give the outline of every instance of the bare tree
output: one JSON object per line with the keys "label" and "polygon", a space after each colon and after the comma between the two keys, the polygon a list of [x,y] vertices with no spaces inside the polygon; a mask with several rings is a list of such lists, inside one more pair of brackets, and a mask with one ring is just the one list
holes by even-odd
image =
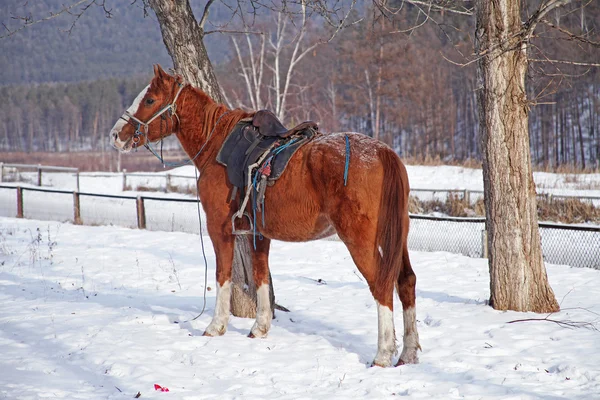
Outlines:
{"label": "bare tree", "polygon": [[[525,87],[525,77],[527,69],[527,45],[536,23],[534,19],[527,25],[521,23],[520,0],[501,0],[493,2],[480,0],[476,2],[476,23],[475,44],[477,56],[478,102],[483,159],[483,168],[489,257],[491,304],[495,309],[520,311],[553,312],[560,308],[549,284],[543,260],[537,219],[536,194],[532,171],[528,127],[528,102]],[[563,2],[549,0],[556,6]]]}
{"label": "bare tree", "polygon": [[[551,12],[574,1],[572,0],[542,0],[523,24],[520,0],[476,0],[474,10],[476,18],[475,43],[475,60],[477,64],[477,91],[480,139],[482,148],[486,214],[486,224],[488,237],[491,304],[496,309],[521,311],[552,312],[560,308],[548,281],[541,250],[541,243],[537,219],[536,192],[533,178],[529,139],[528,117],[530,104],[525,85],[530,41],[538,24],[542,22],[565,33],[571,40],[578,39],[587,43],[593,43],[586,37],[576,35],[547,20]],[[411,31],[429,20],[440,26],[431,12],[440,10],[469,15],[473,10],[464,7],[469,2],[454,2],[406,0],[422,13],[421,21],[405,32]],[[373,0],[384,15],[393,15],[399,11],[389,7],[388,2]]]}

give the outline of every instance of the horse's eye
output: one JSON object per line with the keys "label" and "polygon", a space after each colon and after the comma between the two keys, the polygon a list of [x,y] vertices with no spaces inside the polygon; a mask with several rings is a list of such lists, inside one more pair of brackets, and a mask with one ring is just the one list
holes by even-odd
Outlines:
{"label": "horse's eye", "polygon": [[147,105],[151,105],[153,104],[155,100],[151,98],[147,98],[149,99],[146,99],[146,103]]}

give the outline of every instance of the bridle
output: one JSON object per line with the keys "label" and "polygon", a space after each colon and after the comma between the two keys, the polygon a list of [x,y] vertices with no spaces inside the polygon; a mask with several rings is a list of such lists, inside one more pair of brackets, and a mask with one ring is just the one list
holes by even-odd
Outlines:
{"label": "bridle", "polygon": [[[132,140],[132,148],[136,148],[139,143],[141,135],[146,139],[144,145],[150,152],[160,160],[164,167],[177,167],[189,164],[195,161],[202,152],[209,142],[219,123],[223,117],[231,112],[231,110],[226,111],[218,117],[217,121],[208,135],[205,142],[194,156],[181,163],[173,163],[165,161],[162,155],[162,137],[160,138],[161,142],[161,146],[160,155],[153,149],[147,135],[149,130],[149,126],[156,118],[161,117],[165,119],[164,113],[169,111],[169,116],[172,120],[174,116],[179,122],[179,118],[176,112],[176,102],[182,90],[186,85],[176,82],[179,88],[171,103],[165,106],[152,116],[148,121],[144,122],[139,119],[126,110],[120,118],[131,124],[136,128]],[[142,127],[145,129],[142,131]]]}
{"label": "bridle", "polygon": [[[176,113],[176,102],[181,92],[185,86],[183,83],[177,83],[179,88],[171,103],[165,106],[151,117],[148,121],[144,122],[142,121],[126,110],[120,118],[134,125],[131,121],[133,120],[137,124],[132,140],[132,148],[136,148],[138,145],[142,135],[145,139],[145,145],[147,146],[149,142],[148,138],[149,126],[153,121],[159,117],[165,118],[163,114],[168,111],[171,119],[174,117],[179,119]],[[141,131],[142,126],[145,130]],[[128,121],[125,117],[129,117]]]}

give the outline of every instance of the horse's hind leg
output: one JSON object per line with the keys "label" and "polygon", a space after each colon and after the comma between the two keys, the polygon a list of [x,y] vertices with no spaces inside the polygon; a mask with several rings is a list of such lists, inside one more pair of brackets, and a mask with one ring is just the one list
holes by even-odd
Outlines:
{"label": "horse's hind leg", "polygon": [[386,287],[376,287],[377,276],[378,254],[368,243],[373,243],[375,238],[371,239],[363,237],[357,241],[353,241],[348,238],[344,239],[343,234],[339,235],[345,243],[357,267],[366,280],[377,305],[378,321],[378,336],[377,353],[373,361],[372,365],[387,367],[392,365],[392,358],[397,352],[394,324],[393,311],[393,287],[394,283],[390,282]]}
{"label": "horse's hind leg", "polygon": [[402,262],[403,266],[397,282],[397,290],[403,306],[403,317],[404,329],[403,348],[397,365],[410,364],[418,363],[417,349],[421,349],[419,342],[419,338],[416,323],[415,291],[416,281],[416,277],[412,269],[406,244],[405,243],[403,251]]}
{"label": "horse's hind leg", "polygon": [[213,234],[211,238],[215,250],[216,260],[217,296],[213,319],[204,332],[204,336],[218,336],[223,335],[226,331],[230,313],[231,289],[231,281],[234,246],[234,238],[232,235],[218,234]]}
{"label": "horse's hind leg", "polygon": [[256,250],[252,253],[253,269],[253,277],[256,285],[257,295],[257,301],[256,320],[248,336],[254,338],[262,338],[266,337],[270,328],[273,314],[271,310],[269,284],[270,286],[268,260],[270,245],[270,239],[263,237],[262,240],[256,240]]}

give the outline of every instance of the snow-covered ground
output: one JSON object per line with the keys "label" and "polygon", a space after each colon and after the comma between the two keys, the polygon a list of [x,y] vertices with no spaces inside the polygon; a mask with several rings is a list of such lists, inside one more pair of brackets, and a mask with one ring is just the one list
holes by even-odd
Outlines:
{"label": "snow-covered ground", "polygon": [[[193,322],[187,322],[201,311],[205,276],[198,235],[144,231],[115,227],[91,227],[32,220],[0,219],[0,399],[131,399],[139,392],[142,399],[361,399],[365,398],[464,399],[600,399],[600,332],[585,328],[570,329],[548,321],[509,322],[518,319],[546,317],[529,313],[497,312],[484,304],[490,293],[486,261],[445,253],[410,253],[417,278],[417,316],[422,350],[419,364],[386,369],[367,367],[376,353],[376,306],[342,242],[320,241],[305,244],[273,243],[271,255],[271,267],[278,303],[290,308],[290,313],[278,312],[268,339],[247,339],[253,320],[233,318],[224,337],[210,338],[201,336],[215,307],[215,290],[208,291],[206,313]],[[600,271],[548,265],[549,279],[564,310],[549,317],[551,320],[600,323]],[[214,254],[207,236],[208,286],[214,288]],[[402,326],[400,304],[396,304],[396,327]],[[155,391],[154,383],[169,388],[169,393]]]}

